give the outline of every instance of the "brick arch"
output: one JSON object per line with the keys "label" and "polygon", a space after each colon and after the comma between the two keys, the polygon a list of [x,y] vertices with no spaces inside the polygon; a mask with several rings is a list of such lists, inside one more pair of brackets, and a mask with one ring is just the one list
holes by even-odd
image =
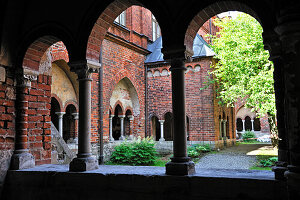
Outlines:
{"label": "brick arch", "polygon": [[51,96],[51,98],[55,98],[54,99],[58,101],[56,102],[58,102],[60,107],[60,111],[58,112],[64,112],[65,108],[64,108],[61,100],[57,95],[52,93]]}
{"label": "brick arch", "polygon": [[166,110],[168,111],[164,111],[162,114],[160,119],[163,120],[165,120],[165,116],[167,113],[171,113],[171,114],[173,118],[173,114],[172,110]]}
{"label": "brick arch", "polygon": [[35,70],[38,70],[39,64],[42,57],[49,47],[57,42],[62,41],[67,48],[71,56],[73,44],[75,44],[73,34],[66,29],[58,24],[46,23],[30,29],[30,30],[23,38],[19,44],[19,48],[16,51],[16,65],[28,68]]}
{"label": "brick arch", "polygon": [[184,43],[188,52],[193,52],[193,42],[196,35],[201,26],[208,20],[212,17],[220,13],[228,11],[238,11],[246,13],[250,15],[255,18],[258,22],[262,24],[260,19],[255,11],[253,10],[247,5],[243,3],[236,1],[222,1],[211,4],[203,9],[193,18],[188,27],[185,34]]}
{"label": "brick arch", "polygon": [[118,105],[121,107],[121,112],[122,110],[121,115],[124,115],[125,114],[125,110],[121,102],[118,100],[115,104],[112,111],[114,111],[111,113],[115,113],[115,110]]}
{"label": "brick arch", "polygon": [[73,105],[75,108],[77,113],[78,111],[79,113],[79,108],[77,102],[76,102],[73,100],[68,100],[65,104],[63,113],[64,112],[65,112],[68,105]]}
{"label": "brick arch", "polygon": [[[113,23],[116,17],[122,13],[124,11],[131,6],[136,5],[143,6],[138,1],[126,0],[115,0],[107,6],[105,10],[101,13],[98,12],[100,11],[95,11],[94,15],[95,14],[99,16],[95,21],[88,37],[88,39],[86,51],[86,57],[88,60],[92,60],[98,62],[100,56],[101,46],[103,40],[109,28]],[[103,8],[103,5],[99,6]]]}
{"label": "brick arch", "polygon": [[130,114],[133,115],[133,111],[132,107],[127,106],[124,110],[124,113],[125,115],[128,110],[132,113]]}
{"label": "brick arch", "polygon": [[114,78],[114,82],[111,84],[110,85],[109,92],[107,96],[107,101],[108,103],[112,95],[113,91],[115,87],[122,79],[127,78],[128,78],[130,82],[131,82],[134,87],[136,91],[138,100],[140,105],[142,105],[142,99],[140,97],[142,96],[139,93],[140,90],[136,89],[140,87],[137,87],[137,84],[138,86],[135,76],[132,75],[129,71],[125,70],[120,70],[118,74],[116,74]]}
{"label": "brick arch", "polygon": [[53,62],[60,60],[64,60],[67,64],[69,61],[69,56],[68,51],[66,47],[62,41],[60,41],[56,43],[52,45],[51,45],[49,50],[51,55],[52,61]]}

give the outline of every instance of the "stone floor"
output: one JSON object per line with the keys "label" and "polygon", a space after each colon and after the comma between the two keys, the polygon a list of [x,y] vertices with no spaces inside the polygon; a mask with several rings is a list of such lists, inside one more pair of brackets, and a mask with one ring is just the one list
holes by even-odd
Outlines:
{"label": "stone floor", "polygon": [[256,151],[266,146],[269,147],[272,145],[268,144],[240,144],[240,145],[229,147],[217,153],[213,154],[208,154],[201,158],[199,162],[196,165],[196,169],[248,169],[254,165],[256,161],[256,155],[250,153]]}

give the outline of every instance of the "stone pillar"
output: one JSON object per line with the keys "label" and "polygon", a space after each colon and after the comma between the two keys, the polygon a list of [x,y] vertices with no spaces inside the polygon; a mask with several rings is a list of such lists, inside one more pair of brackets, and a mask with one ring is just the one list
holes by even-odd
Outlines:
{"label": "stone pillar", "polygon": [[243,132],[245,132],[245,120],[243,118],[242,122],[243,126]]}
{"label": "stone pillar", "polygon": [[300,131],[300,80],[300,50],[299,46],[300,42],[300,3],[296,3],[285,7],[279,14],[278,21],[279,25],[274,29],[278,33],[281,44],[281,56],[283,60],[284,74],[285,93],[284,97],[285,129],[288,136],[288,146],[289,150],[288,171],[285,172],[285,176],[287,180],[289,200],[293,200],[300,199],[300,139],[299,135]]}
{"label": "stone pillar", "polygon": [[75,141],[77,145],[78,141],[78,127],[79,113],[72,113],[72,114],[74,121],[75,130],[74,131],[75,137]]}
{"label": "stone pillar", "polygon": [[114,141],[113,135],[112,132],[112,120],[114,116],[115,115],[110,115],[109,118],[109,141],[112,141],[110,142]]}
{"label": "stone pillar", "polygon": [[92,74],[98,71],[100,67],[100,63],[94,63],[85,61],[81,61],[83,62],[70,63],[71,70],[78,74],[79,88],[79,127],[78,148],[78,152],[77,157],[72,160],[70,164],[69,171],[84,171],[93,170],[98,168],[98,164],[96,158],[92,157],[91,150],[91,144],[90,140],[91,134],[91,90]]}
{"label": "stone pillar", "polygon": [[35,79],[35,76],[25,75],[21,72],[22,73],[16,73],[17,80],[16,91],[16,100],[15,104],[16,110],[16,116],[15,121],[16,125],[15,148],[14,153],[11,159],[11,170],[17,170],[31,168],[35,166],[35,160],[33,154],[29,153],[28,146],[28,118],[28,101],[25,94],[28,94],[28,91],[31,86],[31,81]]}
{"label": "stone pillar", "polygon": [[121,131],[120,129],[121,134],[120,132],[121,135],[119,139],[120,140],[125,140],[124,131],[124,121],[125,115],[121,115],[117,116],[120,118],[120,122],[121,128],[120,126]]}
{"label": "stone pillar", "polygon": [[185,66],[184,59],[172,58],[171,61],[171,66],[170,71],[171,69],[172,91],[172,99],[173,121],[173,129],[174,133],[173,142],[173,155],[175,155],[171,158],[171,162],[166,163],[166,175],[187,175],[195,173],[195,166],[194,164],[187,155],[187,146],[186,125],[185,127],[186,122],[185,101],[185,70],[186,70]]}
{"label": "stone pillar", "polygon": [[129,120],[129,124],[130,122],[129,127],[129,132],[130,130],[129,134],[129,138],[132,139],[134,138],[133,131],[133,123],[134,117],[131,115],[128,116]]}
{"label": "stone pillar", "polygon": [[224,136],[223,137],[225,141],[227,137],[226,135],[227,133],[226,132],[226,128],[227,120],[223,120],[223,124]]}
{"label": "stone pillar", "polygon": [[165,141],[164,136],[164,121],[166,120],[159,120],[160,124],[161,134],[160,132],[160,137],[159,141]]}
{"label": "stone pillar", "polygon": [[274,171],[276,179],[281,180],[285,179],[284,172],[287,171],[288,160],[289,158],[288,148],[287,133],[285,126],[285,119],[286,121],[285,112],[285,105],[287,102],[285,99],[285,80],[284,82],[285,72],[284,67],[283,58],[281,54],[282,47],[279,39],[279,35],[272,31],[270,32],[264,32],[263,35],[265,49],[269,50],[270,56],[269,60],[273,61],[274,66],[274,70],[273,74],[276,105],[277,115],[276,114],[277,119],[278,139],[279,137],[278,146],[278,161],[272,169]]}
{"label": "stone pillar", "polygon": [[254,121],[255,120],[251,119],[251,131],[255,132],[254,131]]}
{"label": "stone pillar", "polygon": [[61,137],[63,137],[63,115],[66,113],[64,112],[55,112],[56,115],[58,115],[59,122],[58,120],[59,126],[59,130],[58,130],[60,134]]}

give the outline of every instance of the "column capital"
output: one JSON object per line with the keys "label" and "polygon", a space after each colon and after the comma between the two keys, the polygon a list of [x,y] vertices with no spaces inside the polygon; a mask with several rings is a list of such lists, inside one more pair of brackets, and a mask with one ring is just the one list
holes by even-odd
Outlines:
{"label": "column capital", "polygon": [[23,69],[25,70],[17,70],[16,72],[17,86],[27,87],[31,87],[31,83],[32,81],[36,81],[37,79],[38,74],[35,72],[29,70]]}
{"label": "column capital", "polygon": [[279,37],[279,35],[274,31],[267,31],[262,33],[264,46],[264,49],[269,51],[270,55],[269,60],[273,61],[275,59],[280,57],[281,55],[281,47],[282,49],[281,43]]}
{"label": "column capital", "polygon": [[245,122],[244,118],[243,120],[242,118],[242,122]]}
{"label": "column capital", "polygon": [[193,54],[193,52],[187,50],[184,44],[183,46],[171,47],[173,48],[164,47],[162,48],[162,52],[164,55],[164,59],[169,61],[175,59],[180,58],[184,61],[186,60],[190,60],[192,58]]}
{"label": "column capital", "polygon": [[134,116],[132,115],[128,115],[128,117],[130,121],[134,120]]}
{"label": "column capital", "polygon": [[293,5],[281,10],[278,19],[278,24],[279,24],[275,29],[275,31],[279,34],[283,49],[284,49],[285,53],[299,53],[298,50],[298,45],[300,41],[300,20],[299,5]]}
{"label": "column capital", "polygon": [[166,120],[158,120],[162,125],[165,121]]}
{"label": "column capital", "polygon": [[83,60],[81,61],[77,61],[69,63],[69,65],[71,69],[71,71],[75,72],[78,75],[78,79],[91,79],[92,73],[96,73],[100,71],[99,70],[101,66],[101,64],[97,62],[88,60]]}
{"label": "column capital", "polygon": [[111,115],[110,114],[109,119],[111,119],[116,115]]}
{"label": "column capital", "polygon": [[74,120],[78,120],[79,118],[79,113],[72,113],[72,115],[74,119]]}
{"label": "column capital", "polygon": [[122,119],[125,118],[125,115],[118,115],[118,117]]}
{"label": "column capital", "polygon": [[62,118],[65,113],[66,112],[55,112],[56,116],[57,114],[59,118]]}

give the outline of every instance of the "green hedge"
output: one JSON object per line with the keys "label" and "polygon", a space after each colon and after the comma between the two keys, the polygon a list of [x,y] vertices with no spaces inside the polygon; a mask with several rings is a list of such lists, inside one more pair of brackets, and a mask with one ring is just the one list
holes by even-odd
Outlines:
{"label": "green hedge", "polygon": [[115,164],[137,165],[152,165],[154,162],[156,158],[156,151],[154,147],[155,143],[154,142],[151,138],[147,138],[141,139],[139,138],[131,143],[127,142],[126,141],[115,147],[110,158],[110,161]]}

